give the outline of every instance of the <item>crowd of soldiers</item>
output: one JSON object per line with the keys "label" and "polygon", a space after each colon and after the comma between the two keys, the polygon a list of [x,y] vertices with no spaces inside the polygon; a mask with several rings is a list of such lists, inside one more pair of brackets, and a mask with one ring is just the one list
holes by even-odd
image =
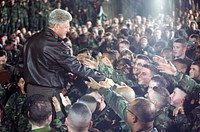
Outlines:
{"label": "crowd of soldiers", "polygon": [[[60,8],[68,10],[74,17],[74,25],[81,25],[86,23],[86,21],[92,21],[92,22],[96,21],[99,11],[100,13],[100,8],[103,2],[103,0],[92,1],[88,0],[73,0],[75,1],[71,2],[68,0],[50,0],[52,1],[44,0],[11,0],[7,1],[5,0],[1,0],[0,16],[1,20],[0,23],[1,35],[6,34],[11,34],[15,32],[16,30],[24,28],[29,31],[34,32],[38,31],[42,29],[47,25],[48,17],[50,11],[56,8]],[[105,13],[103,17],[106,17]]]}
{"label": "crowd of soldiers", "polygon": [[[180,16],[173,17],[168,15],[159,14],[156,18],[149,18],[137,16],[133,19],[125,18],[121,15],[118,17],[102,22],[84,18],[82,19],[73,12],[78,11],[71,8],[78,5],[76,0],[73,1],[70,6],[66,4],[65,9],[69,8],[74,17],[71,23],[70,32],[67,34],[68,38],[64,40],[66,45],[71,48],[71,54],[76,56],[80,63],[89,67],[102,73],[108,78],[112,79],[117,86],[113,86],[112,90],[122,96],[126,101],[131,102],[136,97],[145,97],[155,105],[157,114],[154,121],[154,127],[159,131],[195,131],[200,131],[200,83],[200,32],[199,28],[200,20],[200,11],[187,10]],[[45,0],[25,1],[16,2],[12,0],[9,2],[2,0],[0,9],[1,24],[0,65],[0,78],[1,82],[0,89],[0,131],[30,131],[31,127],[26,116],[27,107],[24,103],[27,97],[25,87],[25,82],[22,75],[23,71],[23,46],[26,41],[31,35],[47,26],[48,12],[54,8],[59,8],[57,3],[62,3],[61,1],[53,2]],[[87,88],[89,87],[82,78],[75,76],[71,72],[68,76],[69,83],[63,90],[63,95],[69,98],[71,105],[78,101],[84,101],[89,104],[96,103],[96,107],[91,110],[93,123],[92,127],[101,131],[114,131],[112,132],[128,131],[122,120],[123,118],[116,114],[112,106],[100,93]],[[59,131],[67,131],[63,126],[68,111],[64,111],[65,116],[56,120],[51,124],[53,128]],[[86,6],[79,12],[84,13]],[[82,6],[89,5],[85,2]],[[116,99],[116,104],[121,102]]]}

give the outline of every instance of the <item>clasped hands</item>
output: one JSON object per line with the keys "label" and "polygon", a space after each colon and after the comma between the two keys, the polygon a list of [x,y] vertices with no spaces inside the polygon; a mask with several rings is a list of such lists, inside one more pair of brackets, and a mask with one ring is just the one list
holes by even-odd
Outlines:
{"label": "clasped hands", "polygon": [[102,87],[106,88],[110,88],[115,85],[114,81],[112,79],[106,78],[105,81],[100,81],[99,83],[94,80],[93,78],[89,77],[88,76],[89,81],[86,81],[86,83],[90,88],[98,90]]}

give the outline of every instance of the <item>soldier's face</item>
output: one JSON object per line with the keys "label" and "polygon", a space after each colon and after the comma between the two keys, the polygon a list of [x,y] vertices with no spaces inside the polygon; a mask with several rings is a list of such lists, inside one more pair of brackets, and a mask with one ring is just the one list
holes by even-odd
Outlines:
{"label": "soldier's face", "polygon": [[147,63],[145,60],[141,59],[136,59],[133,69],[133,74],[137,76],[140,72],[141,69],[144,64],[148,64]]}
{"label": "soldier's face", "polygon": [[119,45],[119,52],[121,52],[125,50],[129,49],[125,44],[121,43]]}
{"label": "soldier's face", "polygon": [[191,65],[189,73],[190,77],[196,79],[200,78],[200,69],[198,65]]}
{"label": "soldier's face", "polygon": [[186,51],[186,47],[182,46],[182,44],[180,43],[174,43],[173,46],[173,53],[174,57],[177,57],[178,58],[184,55]]}
{"label": "soldier's face", "polygon": [[5,55],[1,57],[0,58],[0,69],[1,71],[6,63],[7,59],[7,57]]}
{"label": "soldier's face", "polygon": [[153,76],[152,72],[148,69],[144,67],[143,68],[142,66],[141,71],[138,76],[138,84],[142,86],[146,86],[144,87],[148,86],[150,81]]}

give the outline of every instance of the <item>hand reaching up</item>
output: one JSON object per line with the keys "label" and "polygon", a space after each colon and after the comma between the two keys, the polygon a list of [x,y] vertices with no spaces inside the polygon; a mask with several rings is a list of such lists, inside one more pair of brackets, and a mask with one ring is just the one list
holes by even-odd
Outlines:
{"label": "hand reaching up", "polygon": [[61,111],[61,107],[59,102],[57,98],[58,97],[53,96],[52,98],[53,104],[54,107],[56,112],[60,112]]}
{"label": "hand reaching up", "polygon": [[67,97],[69,96],[64,96],[61,92],[60,94],[61,100],[63,105],[66,107],[67,105],[71,105],[71,100]]}
{"label": "hand reaching up", "polygon": [[153,57],[153,61],[158,64],[160,65],[161,64],[166,64],[167,62],[168,61],[164,58],[160,56],[156,55]]}
{"label": "hand reaching up", "polygon": [[176,76],[177,74],[177,70],[175,66],[170,62],[165,64],[163,63],[158,65],[160,66],[157,66],[157,69],[162,73],[167,73],[165,74]]}

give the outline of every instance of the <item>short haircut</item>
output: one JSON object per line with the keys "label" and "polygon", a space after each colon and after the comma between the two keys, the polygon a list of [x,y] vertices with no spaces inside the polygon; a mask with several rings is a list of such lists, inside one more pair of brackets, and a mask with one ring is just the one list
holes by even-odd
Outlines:
{"label": "short haircut", "polygon": [[122,62],[125,64],[129,65],[131,68],[132,64],[130,60],[125,58],[122,58],[118,60],[117,63],[117,67],[121,61]]}
{"label": "short haircut", "polygon": [[106,51],[103,53],[108,54],[108,59],[111,60],[115,60],[117,57],[117,52],[119,51],[115,50],[109,50],[111,51]]}
{"label": "short haircut", "polygon": [[92,113],[96,110],[97,105],[97,101],[93,96],[89,95],[85,94],[87,95],[83,95],[78,101],[78,102],[86,104],[90,109]]}
{"label": "short haircut", "polygon": [[145,31],[146,32],[150,34],[151,36],[153,33],[152,29],[148,28],[146,28]]}
{"label": "short haircut", "polygon": [[149,69],[153,74],[154,75],[158,74],[158,70],[157,69],[154,65],[150,64],[144,64],[142,67]]}
{"label": "short haircut", "polygon": [[133,60],[133,52],[131,50],[127,49],[126,49],[122,51],[121,50],[119,58],[121,58],[125,55],[127,55],[127,54],[131,56],[131,60]]}
{"label": "short haircut", "polygon": [[194,61],[194,63],[193,61],[191,65],[197,65],[200,69],[200,61]]}
{"label": "short haircut", "polygon": [[7,52],[4,50],[0,50],[0,57],[4,57],[3,56],[7,57]]}
{"label": "short haircut", "polygon": [[122,43],[126,45],[126,46],[130,46],[130,42],[127,40],[125,39],[118,44],[121,44]]}
{"label": "short haircut", "polygon": [[[50,102],[45,96],[37,94],[33,95],[29,97],[28,98],[29,102],[27,107],[29,107],[28,110],[29,113],[28,118],[30,120],[32,124],[39,126],[47,125],[48,123],[48,119],[49,117],[52,113],[52,106]],[[30,101],[29,99],[30,97]]]}
{"label": "short haircut", "polygon": [[138,54],[137,56],[136,54],[136,59],[140,59],[144,60],[148,63],[151,63],[152,62],[148,56],[142,54]]}
{"label": "short haircut", "polygon": [[176,38],[178,39],[174,40],[174,43],[181,43],[183,47],[186,47],[187,45],[187,40],[182,38]]}
{"label": "short haircut", "polygon": [[155,91],[154,95],[155,99],[156,99],[158,104],[161,108],[167,105],[168,103],[169,105],[170,99],[170,94],[168,90],[167,91],[166,87],[159,86],[157,87],[153,87],[154,93]]}
{"label": "short haircut", "polygon": [[132,102],[135,98],[135,94],[134,90],[130,87],[126,86],[119,86],[121,87],[117,87],[114,91],[119,94],[123,97],[129,102]]}
{"label": "short haircut", "polygon": [[178,59],[173,60],[173,62],[177,62],[181,64],[186,68],[188,68],[191,64],[191,62],[185,59],[178,58]]}
{"label": "short haircut", "polygon": [[129,36],[129,30],[125,28],[124,28],[120,30],[120,33],[125,36]]}
{"label": "short haircut", "polygon": [[166,79],[162,76],[157,74],[158,75],[154,75],[151,79],[151,80],[156,82],[158,85],[159,86],[161,86],[167,88],[169,84],[168,83]]}
{"label": "short haircut", "polygon": [[134,102],[136,102],[135,105],[131,105],[130,108],[131,110],[139,120],[145,123],[146,123],[150,122],[154,120],[156,115],[156,110],[155,105],[150,102],[150,101],[142,97],[139,97],[135,99]]}
{"label": "short haircut", "polygon": [[188,37],[191,38],[195,38],[196,40],[200,40],[200,35],[198,34],[192,34]]}
{"label": "short haircut", "polygon": [[67,119],[68,119],[69,123],[69,127],[70,127],[76,131],[79,131],[80,132],[84,130],[89,127],[90,122],[92,118],[92,114],[90,110],[85,104],[81,103],[75,103],[70,107],[69,111]]}
{"label": "short haircut", "polygon": [[61,25],[65,23],[67,21],[71,21],[72,19],[72,17],[70,13],[65,10],[61,9],[56,9],[52,11],[51,11],[49,15],[49,27],[52,28],[53,28],[55,24],[57,24]]}

